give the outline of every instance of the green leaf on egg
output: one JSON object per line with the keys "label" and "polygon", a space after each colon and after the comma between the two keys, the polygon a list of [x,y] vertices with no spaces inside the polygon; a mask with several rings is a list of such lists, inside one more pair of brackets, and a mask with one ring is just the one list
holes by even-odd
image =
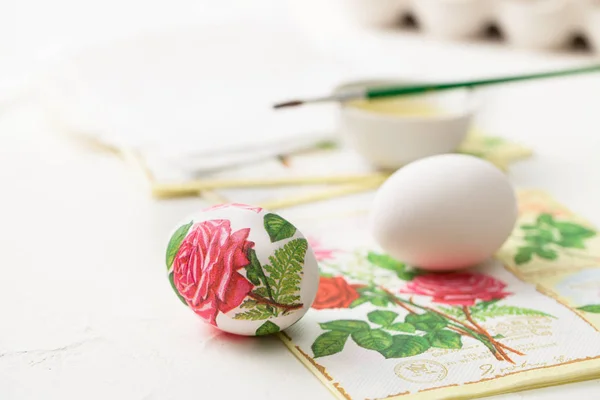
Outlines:
{"label": "green leaf on egg", "polygon": [[264,226],[269,236],[272,243],[292,237],[296,232],[296,227],[286,220],[280,216],[272,213],[269,213],[264,216]]}
{"label": "green leaf on egg", "polygon": [[261,325],[256,331],[256,335],[259,336],[269,335],[280,331],[280,327],[274,323],[270,321],[267,321]]}
{"label": "green leaf on egg", "polygon": [[300,285],[302,278],[305,257],[308,247],[308,243],[306,239],[302,238],[298,238],[288,242],[282,247],[276,250],[273,255],[269,256],[269,264],[264,265],[263,268],[269,275],[267,279],[269,289],[271,294],[270,298],[276,302],[289,305],[294,303],[300,301]]}
{"label": "green leaf on egg", "polygon": [[247,311],[238,313],[232,318],[239,320],[265,320],[275,316],[273,308],[267,305],[256,302],[256,301],[247,299],[241,304],[240,308],[245,309],[250,309]]}
{"label": "green leaf on egg", "polygon": [[172,271],[170,274],[169,272],[168,278],[172,288],[181,302],[185,305],[188,306],[187,302],[185,300],[180,294],[177,289],[174,282],[174,275]]}
{"label": "green leaf on egg", "polygon": [[253,285],[257,286],[261,284],[262,278],[264,275],[262,268],[258,260],[254,249],[250,249],[248,252],[248,258],[250,263],[246,268],[245,266],[246,272],[246,277]]}
{"label": "green leaf on egg", "polygon": [[188,223],[180,227],[174,232],[169,241],[167,248],[166,257],[166,261],[167,269],[170,269],[176,256],[181,244],[185,237],[187,233],[193,224],[193,220]]}
{"label": "green leaf on egg", "polygon": [[261,290],[260,296],[268,298],[273,300],[273,297],[270,285],[268,280],[259,261],[255,250],[252,248],[248,250],[248,257],[250,264],[246,268],[246,276],[249,281],[255,286],[264,285],[264,287],[256,288]]}

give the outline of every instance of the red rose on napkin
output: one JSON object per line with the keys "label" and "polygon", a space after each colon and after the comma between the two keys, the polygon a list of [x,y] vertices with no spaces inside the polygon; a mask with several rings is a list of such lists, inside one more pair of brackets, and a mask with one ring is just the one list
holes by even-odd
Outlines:
{"label": "red rose on napkin", "polygon": [[417,276],[400,292],[419,295],[431,296],[434,302],[451,305],[473,306],[477,300],[487,301],[504,298],[510,294],[504,291],[506,284],[499,280],[487,275],[475,273],[449,273],[445,274],[432,274]]}
{"label": "red rose on napkin", "polygon": [[177,290],[191,308],[204,319],[216,326],[216,318],[219,311],[225,313],[240,305],[249,292],[253,289],[253,285],[237,271],[249,265],[247,253],[254,243],[247,240],[250,229],[241,229],[232,233],[230,222],[226,220],[212,220],[196,223],[190,230],[188,234],[181,244],[173,263],[174,283]]}
{"label": "red rose on napkin", "polygon": [[321,277],[316,298],[311,308],[317,309],[348,308],[352,302],[359,298],[360,296],[355,287],[355,286],[348,284],[343,277]]}

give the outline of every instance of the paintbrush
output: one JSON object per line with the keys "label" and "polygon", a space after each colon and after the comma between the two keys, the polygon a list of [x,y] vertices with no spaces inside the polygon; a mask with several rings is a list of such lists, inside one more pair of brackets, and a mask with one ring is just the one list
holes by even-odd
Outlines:
{"label": "paintbrush", "polygon": [[592,65],[592,66],[524,75],[508,76],[496,78],[477,80],[442,83],[393,86],[376,87],[347,90],[327,96],[310,99],[286,101],[278,103],[273,106],[275,109],[299,106],[306,104],[329,102],[344,102],[352,100],[385,98],[389,97],[419,94],[429,92],[448,90],[460,88],[472,88],[513,82],[558,77],[596,72],[600,72],[600,65]]}

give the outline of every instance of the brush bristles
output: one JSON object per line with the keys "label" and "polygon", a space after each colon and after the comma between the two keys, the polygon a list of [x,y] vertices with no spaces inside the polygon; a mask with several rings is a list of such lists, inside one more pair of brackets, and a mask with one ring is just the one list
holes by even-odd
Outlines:
{"label": "brush bristles", "polygon": [[304,101],[296,100],[292,101],[285,102],[279,103],[278,103],[273,106],[274,109],[278,109],[283,108],[300,106],[300,105],[304,104]]}

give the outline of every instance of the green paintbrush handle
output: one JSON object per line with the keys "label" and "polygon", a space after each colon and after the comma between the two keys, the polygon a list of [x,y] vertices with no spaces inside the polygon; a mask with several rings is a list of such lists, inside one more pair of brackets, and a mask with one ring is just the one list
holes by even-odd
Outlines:
{"label": "green paintbrush handle", "polygon": [[594,65],[594,66],[543,73],[488,79],[449,83],[401,86],[378,88],[372,88],[367,90],[366,97],[371,99],[404,95],[417,94],[432,91],[437,91],[460,88],[472,88],[482,86],[513,82],[518,81],[539,79],[564,76],[596,72],[600,72],[600,65]]}

